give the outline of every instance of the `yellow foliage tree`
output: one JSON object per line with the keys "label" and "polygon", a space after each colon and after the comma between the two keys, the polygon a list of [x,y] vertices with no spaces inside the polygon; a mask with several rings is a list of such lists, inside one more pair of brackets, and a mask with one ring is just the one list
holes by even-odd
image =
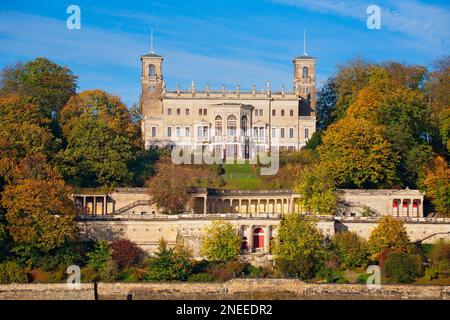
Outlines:
{"label": "yellow foliage tree", "polygon": [[402,252],[406,252],[410,249],[412,245],[408,235],[406,229],[401,221],[394,218],[390,216],[386,216],[381,218],[376,228],[372,231],[368,240],[368,244],[369,252],[374,255],[377,255],[381,253],[385,250],[389,250]]}

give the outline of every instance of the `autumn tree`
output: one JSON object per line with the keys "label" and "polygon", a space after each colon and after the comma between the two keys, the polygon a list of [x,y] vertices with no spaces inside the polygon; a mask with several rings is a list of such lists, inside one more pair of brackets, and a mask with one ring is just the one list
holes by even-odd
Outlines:
{"label": "autumn tree", "polygon": [[450,216],[450,169],[446,160],[441,156],[437,156],[431,161],[421,174],[420,186],[425,190],[427,196],[431,201],[436,212],[443,216]]}
{"label": "autumn tree", "polygon": [[118,97],[106,93],[100,90],[91,90],[72,96],[61,112],[60,119],[64,136],[67,141],[67,148],[58,155],[58,165],[62,173],[67,180],[76,185],[86,187],[123,184],[131,180],[132,176],[128,166],[135,157],[135,153],[139,147],[138,129],[132,121],[128,110]]}
{"label": "autumn tree", "polygon": [[229,262],[237,259],[240,253],[241,241],[236,229],[231,223],[224,221],[214,221],[204,229],[205,237],[202,244],[200,254],[211,261],[222,262]]}
{"label": "autumn tree", "polygon": [[23,97],[29,97],[31,101],[39,106],[42,117],[49,118],[55,118],[59,112],[73,94],[75,94],[77,76],[73,75],[72,71],[66,67],[60,66],[42,57],[40,57],[26,63],[20,63],[2,70],[0,85],[0,92],[2,95],[9,94],[17,94]]}
{"label": "autumn tree", "polygon": [[189,166],[173,164],[169,157],[165,157],[160,159],[156,165],[156,174],[148,180],[147,184],[152,203],[156,204],[158,207],[169,213],[176,213],[185,211],[190,202],[190,196],[189,192],[192,187],[210,187],[219,186],[221,182],[216,171],[213,169],[206,167]]}
{"label": "autumn tree", "polygon": [[323,137],[323,143],[319,148],[320,159],[329,172],[332,172],[339,187],[354,188],[376,188],[391,187],[396,181],[396,167],[397,155],[392,149],[392,145],[384,137],[381,128],[371,124],[368,120],[349,118],[344,118],[329,127]]}
{"label": "autumn tree", "polygon": [[390,216],[385,216],[380,219],[378,224],[374,230],[371,233],[368,240],[368,246],[369,252],[373,255],[377,255],[381,253],[385,250],[398,251],[402,252],[406,252],[411,248],[411,244],[410,239],[404,226],[403,222],[394,218]]}
{"label": "autumn tree", "polygon": [[358,267],[363,266],[367,263],[368,252],[367,251],[367,244],[364,238],[359,237],[356,233],[348,231],[339,232],[334,235],[332,239],[333,246],[339,258],[340,263],[343,268],[347,268],[349,269]]}
{"label": "autumn tree", "polygon": [[317,228],[313,220],[301,215],[292,213],[284,216],[281,220],[277,235],[272,243],[273,253],[275,256],[275,267],[282,273],[287,276],[299,276],[303,279],[310,279],[321,267],[326,257],[326,250],[324,244],[324,237]]}
{"label": "autumn tree", "polygon": [[6,210],[7,230],[15,243],[35,248],[40,251],[46,252],[74,239],[76,230],[74,221],[76,214],[75,205],[70,197],[72,190],[65,183],[53,168],[44,162],[23,162],[16,169],[14,182],[7,185],[2,193],[1,204]]}

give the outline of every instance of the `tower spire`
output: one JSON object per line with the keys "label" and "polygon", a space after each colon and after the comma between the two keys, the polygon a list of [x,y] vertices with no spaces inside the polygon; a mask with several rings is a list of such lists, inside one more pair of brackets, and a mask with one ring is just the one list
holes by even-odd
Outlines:
{"label": "tower spire", "polygon": [[151,28],[151,45],[150,52],[152,53],[156,53],[154,52],[153,43],[153,28]]}
{"label": "tower spire", "polygon": [[307,56],[306,47],[306,30],[304,30],[304,51],[303,55],[306,56]]}

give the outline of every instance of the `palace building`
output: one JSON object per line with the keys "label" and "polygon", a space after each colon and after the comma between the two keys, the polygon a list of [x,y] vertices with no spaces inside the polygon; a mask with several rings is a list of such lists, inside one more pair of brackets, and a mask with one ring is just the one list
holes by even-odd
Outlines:
{"label": "palace building", "polygon": [[151,148],[177,146],[187,148],[190,152],[207,150],[217,155],[245,159],[253,158],[258,152],[287,151],[295,151],[304,146],[316,129],[315,107],[316,103],[316,60],[305,53],[293,59],[293,67],[294,75],[292,88],[288,90],[283,85],[279,91],[273,91],[268,81],[265,90],[257,90],[254,85],[250,91],[241,90],[239,84],[232,90],[227,90],[224,85],[220,90],[211,90],[209,85],[199,91],[193,80],[188,90],[182,90],[179,84],[173,92],[166,89],[163,74],[163,56],[156,54],[153,50],[149,54],[141,55],[142,69],[141,83],[142,87],[141,99],[142,131],[146,148]]}

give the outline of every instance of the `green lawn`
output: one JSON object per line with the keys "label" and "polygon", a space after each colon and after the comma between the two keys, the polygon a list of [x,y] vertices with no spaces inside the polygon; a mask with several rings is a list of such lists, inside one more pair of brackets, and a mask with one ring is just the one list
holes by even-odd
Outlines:
{"label": "green lawn", "polygon": [[258,169],[254,166],[249,164],[224,164],[223,167],[225,172],[222,176],[226,184],[225,188],[229,189],[233,189],[252,190],[261,189],[262,185],[262,181],[259,177],[257,173]]}

